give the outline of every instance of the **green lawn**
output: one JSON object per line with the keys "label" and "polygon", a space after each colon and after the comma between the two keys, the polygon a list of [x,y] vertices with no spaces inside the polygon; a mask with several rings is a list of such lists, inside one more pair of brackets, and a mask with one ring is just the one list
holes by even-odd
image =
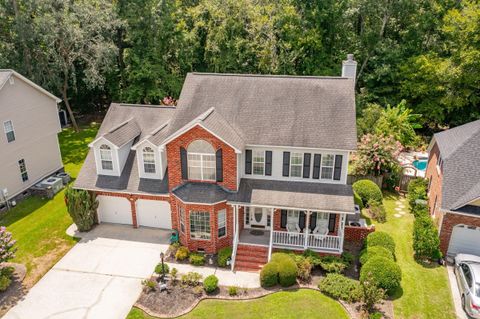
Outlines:
{"label": "green lawn", "polygon": [[[36,197],[31,197],[18,203],[16,207],[9,211],[0,221],[0,225],[5,225],[17,242],[16,258],[12,261],[25,264],[27,268],[27,275],[24,283],[29,287],[33,285],[75,244],[75,240],[65,234],[67,227],[71,225],[72,221],[66,210],[64,202],[64,191],[60,191],[52,200],[47,200]],[[88,143],[96,136],[97,126],[86,127],[79,133],[75,133],[70,129],[64,130],[59,136],[62,155],[65,170],[75,178],[79,171],[88,150]]]}
{"label": "green lawn", "polygon": [[[383,224],[375,223],[377,230],[390,233],[394,238],[396,245],[396,253],[397,261],[402,271],[402,289],[398,291],[394,298],[394,306],[395,318],[433,318],[437,319],[446,318],[455,318],[454,310],[448,280],[446,268],[441,266],[423,266],[416,262],[413,257],[412,238],[412,231],[414,218],[412,214],[408,213],[400,218],[394,217],[395,211],[395,202],[400,197],[390,194],[385,194],[384,202],[387,212],[387,222]],[[408,206],[407,200],[405,203]]]}
{"label": "green lawn", "polygon": [[[348,314],[340,304],[317,291],[305,289],[280,292],[258,299],[247,301],[204,300],[190,313],[179,318],[189,319],[198,318],[227,318],[231,319],[240,318],[244,319],[253,318],[332,318],[338,319],[349,318]],[[147,315],[137,308],[134,307],[126,319],[152,319],[153,317]]]}

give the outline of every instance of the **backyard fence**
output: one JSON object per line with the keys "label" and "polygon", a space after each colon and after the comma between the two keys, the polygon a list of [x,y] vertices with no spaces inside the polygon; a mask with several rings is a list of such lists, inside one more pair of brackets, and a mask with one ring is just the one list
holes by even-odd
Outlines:
{"label": "backyard fence", "polygon": [[366,179],[373,181],[374,183],[378,185],[379,188],[382,188],[383,182],[383,177],[382,175],[378,176],[368,175],[364,176],[348,175],[347,178],[347,184],[351,185],[357,181],[359,180]]}

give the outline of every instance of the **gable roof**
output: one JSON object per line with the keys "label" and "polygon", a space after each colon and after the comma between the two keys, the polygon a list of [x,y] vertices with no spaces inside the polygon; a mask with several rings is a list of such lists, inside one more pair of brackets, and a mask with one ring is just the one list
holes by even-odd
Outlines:
{"label": "gable roof", "polygon": [[434,139],[438,146],[443,163],[442,200],[442,208],[448,210],[456,210],[467,205],[476,199],[480,198],[480,166],[478,165],[480,153],[480,120],[478,120],[434,135]]}
{"label": "gable roof", "polygon": [[0,69],[0,90],[2,89],[5,84],[10,78],[13,75],[18,78],[22,80],[28,84],[42,93],[53,99],[59,104],[62,100],[41,87],[22,75],[15,71],[10,69]]}
{"label": "gable roof", "polygon": [[118,147],[122,146],[135,138],[141,134],[141,130],[137,123],[135,119],[132,118],[114,128],[104,135],[101,136],[113,144]]}
{"label": "gable roof", "polygon": [[235,144],[305,147],[350,150],[355,150],[357,142],[356,131],[354,85],[353,79],[338,77],[321,77],[289,76],[189,73],[184,83],[176,112],[165,132],[166,137],[164,142],[211,109],[214,110],[199,122]]}

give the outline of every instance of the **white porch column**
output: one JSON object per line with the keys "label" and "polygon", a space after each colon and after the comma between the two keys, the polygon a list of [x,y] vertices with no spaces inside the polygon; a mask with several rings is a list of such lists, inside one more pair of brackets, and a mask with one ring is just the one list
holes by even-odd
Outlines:
{"label": "white porch column", "polygon": [[339,230],[340,236],[340,248],[339,246],[340,253],[343,253],[344,234],[345,225],[346,221],[346,215],[345,213],[341,213],[340,216],[340,232]]}
{"label": "white porch column", "polygon": [[310,219],[311,211],[306,211],[306,221],[304,233],[304,249],[306,250],[308,247],[308,243],[309,231]]}
{"label": "white porch column", "polygon": [[268,255],[268,261],[270,261],[272,253],[273,243],[274,222],[274,217],[275,209],[272,208],[270,213],[271,218],[270,229],[270,237]]}
{"label": "white porch column", "polygon": [[231,261],[231,271],[234,271],[238,242],[239,235],[238,237],[239,230],[238,223],[238,205],[234,205],[233,208],[234,208],[233,221],[233,228],[234,232],[233,237],[233,243]]}

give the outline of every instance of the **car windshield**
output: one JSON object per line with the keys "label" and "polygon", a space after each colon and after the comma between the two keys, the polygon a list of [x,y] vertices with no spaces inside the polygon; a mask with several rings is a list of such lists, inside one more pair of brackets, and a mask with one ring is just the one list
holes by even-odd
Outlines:
{"label": "car windshield", "polygon": [[475,295],[478,297],[480,297],[480,283],[476,283],[475,286]]}

